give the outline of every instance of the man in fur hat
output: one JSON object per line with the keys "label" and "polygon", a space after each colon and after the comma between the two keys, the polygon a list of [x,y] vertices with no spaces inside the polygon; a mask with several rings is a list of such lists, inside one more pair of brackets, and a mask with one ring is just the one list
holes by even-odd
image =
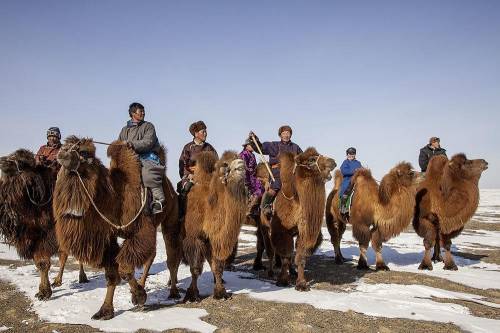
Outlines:
{"label": "man in fur hat", "polygon": [[194,184],[192,180],[194,172],[197,156],[203,151],[211,151],[218,157],[217,152],[213,146],[206,141],[207,135],[207,128],[204,122],[200,120],[191,124],[189,127],[189,132],[194,138],[184,146],[179,159],[179,176],[181,177],[181,181],[177,185],[177,191],[179,194],[179,214],[182,219],[185,213],[185,200],[190,189]]}
{"label": "man in fur hat", "polygon": [[35,156],[36,163],[40,165],[42,164],[47,166],[52,167],[56,170],[58,170],[60,166],[57,162],[57,155],[61,147],[61,133],[58,127],[50,127],[47,131],[47,144],[40,147],[38,151]]}
{"label": "man in fur hat", "polygon": [[291,141],[292,129],[289,125],[284,125],[279,128],[278,133],[280,141],[265,142],[261,143],[257,137],[253,132],[250,132],[250,140],[252,136],[254,136],[261,150],[264,155],[269,155],[269,161],[273,176],[275,180],[270,179],[270,189],[263,195],[261,207],[266,217],[270,219],[272,212],[272,204],[277,193],[281,188],[279,157],[280,152],[290,152],[297,155],[303,152],[299,146]]}
{"label": "man in fur hat", "polygon": [[142,167],[142,180],[145,187],[150,189],[152,194],[153,199],[151,205],[151,213],[156,214],[163,212],[165,197],[163,192],[162,181],[165,174],[165,166],[161,164],[159,154],[161,148],[156,134],[154,125],[150,122],[144,121],[145,115],[145,107],[141,104],[136,102],[131,104],[128,111],[131,119],[127,122],[126,126],[122,128],[118,139],[126,142],[127,146],[135,151],[139,156]]}

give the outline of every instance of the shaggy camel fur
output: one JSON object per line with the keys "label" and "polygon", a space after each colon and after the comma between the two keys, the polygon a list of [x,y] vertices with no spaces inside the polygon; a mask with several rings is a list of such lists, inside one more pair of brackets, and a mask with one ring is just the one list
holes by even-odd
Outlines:
{"label": "shaggy camel fur", "polygon": [[[58,253],[58,246],[55,234],[55,225],[52,213],[52,194],[56,179],[56,173],[54,169],[43,166],[36,166],[34,153],[24,149],[20,149],[9,155],[0,158],[0,168],[2,172],[2,178],[0,182],[0,233],[9,245],[14,246],[22,259],[34,260],[41,277],[39,291],[35,296],[41,300],[49,299],[52,293],[48,275],[51,264],[50,257]],[[60,286],[62,282],[62,276],[67,257],[67,253],[59,252],[60,266],[59,273],[52,286]],[[80,263],[80,271],[79,282],[88,282],[87,278]]]}
{"label": "shaggy camel fur", "polygon": [[245,173],[244,162],[238,158],[236,152],[225,152],[218,161],[215,155],[211,152],[201,152],[197,159],[194,175],[195,186],[190,190],[187,199],[187,207],[185,219],[185,238],[183,244],[184,253],[190,267],[192,278],[191,284],[186,293],[184,301],[199,301],[200,297],[197,285],[197,279],[202,272],[205,259],[209,262],[215,279],[214,299],[228,298],[222,279],[223,268],[226,261],[232,254],[237,241],[241,225],[245,220],[247,208],[247,195],[244,181]]}
{"label": "shaggy camel fur", "polygon": [[[108,148],[108,155],[111,159],[111,170],[106,169],[95,155],[95,147],[91,139],[70,136],[65,142],[58,155],[58,161],[63,167],[59,172],[54,193],[54,215],[56,222],[56,234],[61,248],[81,261],[98,268],[104,268],[107,284],[107,293],[103,304],[98,312],[93,315],[92,319],[110,319],[114,316],[113,297],[116,286],[122,278],[129,283],[133,304],[143,305],[147,297],[143,286],[137,282],[134,276],[135,267],[146,265],[144,278],[155,255],[157,226],[167,218],[177,228],[177,201],[173,194],[171,184],[164,180],[164,188],[171,209],[153,217],[142,211],[142,189],[139,159],[133,151],[120,142],[115,142]],[[176,248],[172,257],[176,257],[175,272],[181,257],[180,248]],[[117,236],[125,239],[120,247],[117,242]],[[176,276],[172,281],[172,288],[175,289]],[[173,290],[174,296],[178,296],[178,291]],[[167,250],[172,247],[167,244]],[[168,196],[169,190],[172,196]]]}
{"label": "shaggy camel fur", "polygon": [[354,192],[349,219],[346,221],[339,211],[339,205],[338,190],[342,181],[342,175],[338,170],[335,174],[335,188],[329,195],[326,213],[326,221],[335,253],[335,260],[336,264],[342,264],[344,260],[340,248],[340,242],[346,227],[346,223],[352,224],[354,238],[359,241],[360,254],[357,269],[369,269],[366,253],[370,240],[376,255],[376,270],[389,270],[382,257],[382,243],[400,234],[411,223],[415,199],[417,176],[410,163],[402,162],[395,166],[382,179],[379,186],[372,176],[370,170],[361,168],[356,171],[351,181],[354,185]]}
{"label": "shaggy camel fur", "polygon": [[419,186],[417,190],[415,212],[413,223],[414,228],[418,235],[424,239],[425,255],[418,269],[432,269],[431,250],[434,246],[434,260],[440,260],[440,245],[445,248],[444,269],[449,270],[458,270],[451,253],[451,240],[459,235],[466,224],[476,211],[479,203],[479,192],[478,183],[482,172],[488,168],[488,163],[483,159],[468,160],[464,154],[456,154],[449,160],[443,155],[433,157],[428,166],[425,179]]}
{"label": "shaggy camel fur", "polygon": [[290,282],[289,267],[290,269],[293,250],[293,237],[297,235],[295,261],[298,268],[298,275],[295,288],[300,291],[308,291],[309,287],[306,281],[304,271],[307,256],[312,254],[321,241],[320,232],[325,206],[326,195],[325,190],[325,182],[331,179],[331,172],[336,166],[335,161],[318,153],[315,148],[308,148],[302,153],[295,156],[290,153],[280,153],[280,174],[283,185],[274,202],[275,209],[271,221],[271,241],[276,254],[281,258],[281,270],[276,284],[280,286],[287,286]]}

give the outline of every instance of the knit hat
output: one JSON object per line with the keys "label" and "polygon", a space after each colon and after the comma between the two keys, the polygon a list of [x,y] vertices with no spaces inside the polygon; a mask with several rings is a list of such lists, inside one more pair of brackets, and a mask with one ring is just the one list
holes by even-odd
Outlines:
{"label": "knit hat", "polygon": [[435,142],[440,142],[440,141],[439,137],[431,137],[429,140],[429,144],[431,144]]}
{"label": "knit hat", "polygon": [[347,155],[356,155],[356,148],[352,147],[351,147],[347,149],[346,152]]}
{"label": "knit hat", "polygon": [[61,135],[60,131],[58,127],[50,127],[47,131],[47,139],[50,136],[54,136],[58,138],[59,140],[61,139]]}

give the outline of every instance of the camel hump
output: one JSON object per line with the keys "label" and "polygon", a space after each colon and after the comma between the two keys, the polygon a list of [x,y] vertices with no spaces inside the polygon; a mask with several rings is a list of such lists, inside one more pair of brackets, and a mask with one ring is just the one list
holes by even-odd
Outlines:
{"label": "camel hump", "polygon": [[215,165],[217,161],[217,157],[215,153],[211,151],[201,151],[196,158],[196,168],[203,171],[203,172],[207,174],[211,174],[215,169]]}
{"label": "camel hump", "polygon": [[366,168],[358,168],[354,173],[352,180],[353,184],[354,183],[359,179],[357,178],[361,178],[373,180],[373,177],[371,173],[371,170]]}
{"label": "camel hump", "polygon": [[340,189],[342,181],[343,181],[343,176],[340,170],[338,168],[334,173],[334,190],[338,190],[337,191]]}
{"label": "camel hump", "polygon": [[107,155],[110,159],[114,159],[116,160],[120,154],[127,150],[126,147],[125,141],[118,140],[114,140],[108,147],[107,151]]}

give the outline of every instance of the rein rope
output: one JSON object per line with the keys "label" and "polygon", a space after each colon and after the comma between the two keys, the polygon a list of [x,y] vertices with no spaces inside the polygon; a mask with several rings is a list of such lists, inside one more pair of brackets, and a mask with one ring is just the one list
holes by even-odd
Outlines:
{"label": "rein rope", "polygon": [[79,152],[74,149],[81,141],[79,140],[74,144],[70,147],[69,151],[74,152],[78,154],[80,158],[79,157],[78,165],[72,170],[69,172],[74,172],[77,176],[80,183],[84,191],[92,205],[101,218],[106,222],[113,228],[119,230],[123,230],[137,220],[139,216],[143,211],[146,204],[147,198],[147,193],[145,188],[141,185],[141,206],[139,210],[136,214],[133,219],[124,225],[120,225],[116,224],[111,221],[100,211],[89,192],[80,174],[77,169],[80,165],[80,159],[82,158],[79,153]]}
{"label": "rein rope", "polygon": [[[27,184],[24,184],[24,185],[28,198],[32,204],[36,205],[34,206],[42,207],[48,204],[52,199],[53,191],[51,190],[49,197],[46,202],[40,203],[36,202],[32,197],[31,195],[28,187]],[[23,173],[23,169],[22,171],[19,167],[18,161],[15,159],[10,159],[15,163],[18,173],[19,171],[19,174]]]}

